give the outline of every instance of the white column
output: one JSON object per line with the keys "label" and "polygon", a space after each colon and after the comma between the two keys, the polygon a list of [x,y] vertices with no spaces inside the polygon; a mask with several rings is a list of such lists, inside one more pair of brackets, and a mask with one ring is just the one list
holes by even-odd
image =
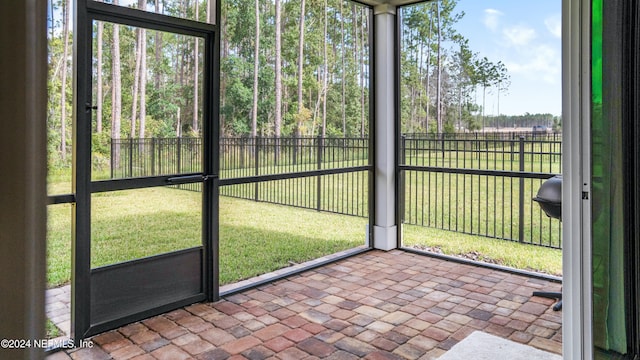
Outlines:
{"label": "white column", "polygon": [[396,7],[391,5],[379,5],[374,8],[374,38],[375,64],[373,76],[375,80],[375,96],[374,100],[375,108],[375,206],[374,245],[375,249],[389,250],[397,247],[397,239],[395,179],[395,156],[394,152],[395,142],[395,77]]}
{"label": "white column", "polygon": [[[45,202],[46,192],[46,58],[46,2],[41,0],[24,0],[20,1],[0,1],[0,96],[0,285],[0,339],[43,339],[44,333],[45,250],[46,212]],[[23,349],[8,349],[0,346],[0,359],[35,359],[44,357],[43,349],[31,346]]]}

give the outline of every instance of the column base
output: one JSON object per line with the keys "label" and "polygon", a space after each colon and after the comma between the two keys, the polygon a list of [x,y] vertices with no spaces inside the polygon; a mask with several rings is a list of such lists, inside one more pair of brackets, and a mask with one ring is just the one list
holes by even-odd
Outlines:
{"label": "column base", "polygon": [[378,226],[374,226],[374,248],[377,249],[387,251],[398,248],[397,237],[397,226],[393,226],[386,227]]}

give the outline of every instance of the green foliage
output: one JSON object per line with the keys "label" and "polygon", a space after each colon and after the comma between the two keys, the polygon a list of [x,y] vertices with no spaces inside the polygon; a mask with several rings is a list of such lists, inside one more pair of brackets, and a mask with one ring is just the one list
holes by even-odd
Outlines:
{"label": "green foliage", "polygon": [[555,117],[553,121],[553,124],[552,129],[554,133],[557,133],[562,132],[562,121],[560,117]]}
{"label": "green foliage", "polygon": [[92,134],[92,162],[93,170],[98,171],[104,171],[108,170],[110,166],[111,150],[111,138],[109,132],[104,132],[100,133],[96,133]]}

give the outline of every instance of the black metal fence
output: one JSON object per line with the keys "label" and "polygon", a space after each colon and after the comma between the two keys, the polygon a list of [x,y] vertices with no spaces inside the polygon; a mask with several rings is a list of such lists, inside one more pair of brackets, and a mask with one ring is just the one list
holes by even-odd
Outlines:
{"label": "black metal fence", "polygon": [[[369,213],[368,206],[369,170],[365,169],[369,164],[369,147],[367,138],[272,138],[260,137],[252,138],[220,138],[221,179],[254,178],[282,174],[307,173],[309,176],[228,185],[220,188],[220,195],[342,214],[366,217]],[[332,170],[354,170],[329,174],[325,171]]]}
{"label": "black metal fence", "polygon": [[110,175],[112,179],[190,173],[202,171],[202,140],[198,138],[150,138],[130,139],[111,139]]}
{"label": "black metal fence", "polygon": [[[367,138],[305,138],[229,137],[220,139],[220,179],[227,180],[262,176],[308,172],[310,176],[259,181],[225,181],[227,185],[220,188],[220,195],[239,198],[364,217],[368,215],[368,199],[369,173],[366,168],[369,164],[369,147]],[[202,143],[200,138],[168,138],[164,139],[113,139],[111,145],[111,178],[122,178],[200,172],[202,161]],[[200,184],[177,185],[182,189],[200,191]],[[325,172],[332,169],[345,171]]]}
{"label": "black metal fence", "polygon": [[448,134],[444,136],[404,135],[401,141],[401,212],[404,223],[521,242],[553,248],[561,248],[561,225],[559,221],[548,218],[532,200],[543,181],[561,172],[561,138],[560,134],[511,134]]}
{"label": "black metal fence", "polygon": [[[561,249],[561,226],[559,221],[548,218],[532,200],[543,180],[561,172],[561,134],[531,133],[473,133],[429,135],[409,134],[402,136],[400,147],[400,211],[404,223],[526,243]],[[369,140],[365,138],[303,138],[232,137],[220,139],[220,163],[221,195],[245,199],[358,216],[368,216],[369,168]],[[168,139],[130,139],[112,140],[111,178],[119,178],[201,172],[202,141],[198,138],[172,138]],[[276,177],[299,172],[307,175],[292,177]],[[190,184],[187,189],[199,191],[199,184]]]}

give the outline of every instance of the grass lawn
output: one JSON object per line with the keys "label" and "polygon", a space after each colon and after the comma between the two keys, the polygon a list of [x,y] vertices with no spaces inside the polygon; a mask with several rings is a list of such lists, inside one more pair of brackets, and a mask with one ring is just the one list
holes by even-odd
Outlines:
{"label": "grass lawn", "polygon": [[344,250],[364,245],[367,219],[358,217],[339,215],[283,206],[222,197],[220,205],[220,283],[225,284],[273,271],[295,263],[299,263]]}
{"label": "grass lawn", "polygon": [[[404,175],[405,183],[404,223],[493,237],[519,240],[519,209],[520,183],[519,179],[503,177],[406,171]],[[532,200],[544,180],[534,179],[524,179],[522,188],[523,198],[523,242],[557,247],[561,247],[561,221],[548,218],[537,204]]]}
{"label": "grass lawn", "polygon": [[493,263],[515,268],[546,273],[551,275],[562,276],[562,254],[561,250],[502,240],[494,239],[411,225],[403,225],[403,246],[443,253],[449,255],[460,256],[470,259]]}
{"label": "grass lawn", "polygon": [[[366,218],[331,214],[296,208],[224,197],[220,198],[220,267],[222,284],[231,283],[343,250],[364,245]],[[200,245],[200,193],[166,188],[151,188],[94,195],[94,237],[92,247],[92,266],[96,267]],[[404,245],[439,250],[447,254],[472,256],[479,260],[494,262],[507,266],[561,275],[561,251],[547,248],[409,225],[404,225]],[[57,205],[49,207],[48,260],[48,286],[56,286],[70,281],[71,248],[71,205]]]}
{"label": "grass lawn", "polygon": [[[220,197],[220,273],[223,285],[364,244],[366,218],[340,215],[227,197]],[[201,193],[169,188],[149,188],[96,194],[92,195],[92,266],[97,267],[201,245]],[[515,231],[517,186],[499,179],[484,179],[438,174],[431,177],[422,173],[407,172],[405,221],[433,227],[457,226],[467,231],[509,236]],[[404,225],[404,245],[431,249],[453,255],[461,255],[517,268],[544,272],[557,275],[561,274],[561,251],[552,249],[410,225]],[[71,258],[71,204],[48,205],[48,284],[53,287],[69,282]],[[322,183],[322,209],[359,213],[367,208],[368,172],[324,176]],[[526,181],[524,198],[529,202],[525,208],[525,239],[535,242],[559,244],[559,223],[542,216],[536,204],[529,204],[540,181]],[[316,205],[316,179],[288,187],[294,181],[262,183],[260,198],[267,201],[281,201],[300,206]],[[69,175],[64,172],[49,174],[49,194],[70,193]],[[254,184],[225,187],[220,190],[236,196],[254,190]],[[481,195],[468,196],[472,191],[482,189]],[[447,186],[447,190],[437,188],[435,183]],[[297,199],[304,199],[310,204],[296,203]]]}
{"label": "grass lawn", "polygon": [[[220,201],[220,261],[221,283],[226,284],[336,252],[363,245],[367,219],[356,217],[331,214],[283,206],[222,197]],[[201,193],[164,188],[143,189],[94,194],[92,208],[92,266],[97,267],[199,245],[201,240]],[[48,237],[48,283],[51,287],[67,283],[70,279],[71,249],[71,205],[66,205],[49,206]]]}

